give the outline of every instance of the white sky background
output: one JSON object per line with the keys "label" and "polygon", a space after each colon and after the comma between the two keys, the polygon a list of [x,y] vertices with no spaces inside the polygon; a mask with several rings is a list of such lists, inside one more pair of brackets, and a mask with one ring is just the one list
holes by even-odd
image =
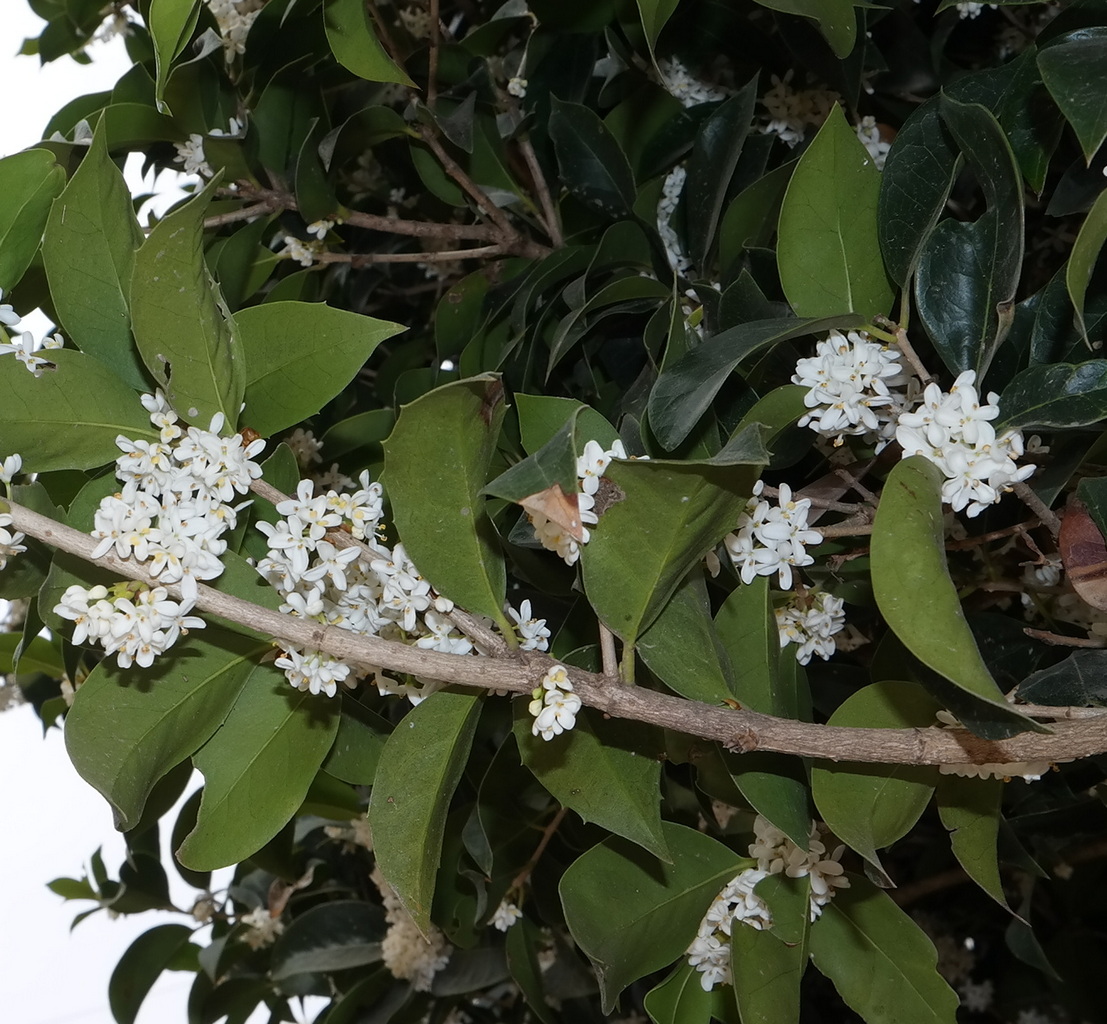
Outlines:
{"label": "white sky background", "polygon": [[[63,901],[44,886],[57,876],[82,877],[91,853],[101,845],[108,874],[115,878],[126,849],[120,835],[114,831],[107,803],[76,774],[65,752],[60,730],[52,729],[44,740],[39,720],[26,705],[0,714],[0,905],[0,1000],[3,1020],[15,1024],[114,1024],[107,1000],[107,983],[119,958],[137,935],[168,920],[188,923],[181,915],[154,912],[112,920],[101,910],[69,933],[72,918],[92,904]],[[72,97],[111,88],[129,65],[121,40],[92,46],[93,64],[81,66],[67,57],[40,68],[37,57],[16,56],[26,36],[37,36],[43,25],[23,0],[0,0],[0,156],[34,145],[51,115]],[[136,1024],[184,1024],[186,998],[194,975],[187,973],[164,973],[143,1005]],[[173,898],[179,906],[189,907],[196,892],[182,882],[166,861]],[[41,338],[46,320],[39,315],[21,325]],[[140,187],[137,180],[131,180],[132,192]]]}

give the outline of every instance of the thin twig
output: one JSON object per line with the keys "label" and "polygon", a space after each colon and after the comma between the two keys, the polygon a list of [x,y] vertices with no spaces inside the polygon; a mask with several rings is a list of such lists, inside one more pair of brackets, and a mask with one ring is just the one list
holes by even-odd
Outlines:
{"label": "thin twig", "polygon": [[430,37],[427,94],[427,105],[433,108],[437,95],[437,76],[440,44],[439,13],[439,0],[429,0]]}
{"label": "thin twig", "polygon": [[[859,503],[847,503],[806,494],[802,490],[793,493],[793,500],[808,500],[813,507],[850,514],[857,514],[870,508],[867,504]],[[779,498],[780,492],[778,488],[766,485],[762,490],[763,495],[770,497]]]}
{"label": "thin twig", "polygon": [[1050,645],[1092,649],[1101,649],[1107,647],[1107,640],[1091,638],[1072,637],[1027,627],[1022,630],[1029,637],[1040,640]]}
{"label": "thin twig", "polygon": [[281,206],[268,200],[261,201],[230,211],[205,218],[203,223],[205,229],[213,229],[228,224],[251,219],[277,211]]}
{"label": "thin twig", "polygon": [[479,211],[489,217],[505,236],[512,238],[516,237],[517,233],[506,216],[491,200],[487,195],[446,151],[430,128],[425,125],[419,125],[419,134],[437,158],[446,172],[474,201]]}
{"label": "thin twig", "polygon": [[839,524],[816,527],[824,540],[840,537],[862,536],[871,535],[875,525],[871,522],[844,522]]}
{"label": "thin twig", "polygon": [[910,364],[915,373],[919,378],[924,387],[933,382],[933,378],[927,370],[909,340],[905,328],[884,317],[876,317],[875,322],[892,330],[894,334],[896,343]]}
{"label": "thin twig", "polygon": [[610,629],[600,620],[599,631],[603,676],[615,678],[618,674],[618,664],[614,636]]}
{"label": "thin twig", "polygon": [[[958,540],[950,540],[945,543],[946,550],[957,550],[975,547],[995,540],[1004,539],[1016,535],[1025,535],[1027,530],[1035,528],[1041,524],[1040,520],[1034,519],[1006,528],[996,530],[983,534]],[[1024,538],[1029,542],[1029,537]]]}
{"label": "thin twig", "polygon": [[1013,486],[1014,492],[1050,532],[1056,540],[1060,531],[1060,519],[1041,499],[1025,481],[1018,481]]}
{"label": "thin twig", "polygon": [[564,819],[569,810],[568,806],[562,806],[545,828],[536,849],[522,870],[516,875],[511,884],[508,891],[516,891],[521,890],[538,864],[549,843]]}
{"label": "thin twig", "polygon": [[[584,704],[610,716],[642,722],[720,743],[735,752],[770,751],[833,761],[900,764],[1004,764],[1036,760],[1065,761],[1107,753],[1107,716],[1084,720],[1054,722],[1046,731],[1028,731],[1004,740],[987,741],[963,729],[929,728],[896,729],[844,727],[814,724],[696,701],[636,686],[613,686],[603,675],[568,668],[574,689]],[[531,693],[557,661],[542,653],[516,651],[504,656],[461,656],[429,650],[270,610],[200,583],[195,608],[258,632],[308,649],[326,652],[349,664],[483,689]],[[98,540],[13,502],[7,504],[16,530],[113,573],[154,586],[164,586],[139,562],[110,555],[91,558]],[[177,596],[181,589],[173,584],[165,589]]]}
{"label": "thin twig", "polygon": [[529,170],[543,213],[544,227],[554,247],[561,248],[564,244],[558,209],[554,203],[546,180],[529,137],[524,135],[517,143]]}
{"label": "thin twig", "polygon": [[356,269],[363,266],[374,264],[421,263],[437,263],[504,254],[504,247],[497,244],[466,249],[442,251],[385,253],[347,253],[321,252],[313,255],[313,262],[334,264],[341,263],[349,264]]}

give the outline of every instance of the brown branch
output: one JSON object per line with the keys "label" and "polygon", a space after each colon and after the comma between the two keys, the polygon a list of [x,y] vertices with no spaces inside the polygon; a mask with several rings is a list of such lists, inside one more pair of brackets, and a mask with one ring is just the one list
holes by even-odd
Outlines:
{"label": "brown branch", "polygon": [[506,216],[491,200],[487,195],[446,151],[430,128],[421,124],[418,129],[420,136],[438,159],[446,173],[473,199],[479,212],[490,218],[503,235],[509,238],[517,237],[517,233]]}
{"label": "brown branch", "polygon": [[1041,499],[1025,481],[1019,481],[1014,484],[1013,489],[1016,494],[1050,532],[1054,539],[1058,537],[1060,530],[1060,519]]}
{"label": "brown branch", "polygon": [[602,662],[602,672],[605,677],[618,678],[618,660],[615,645],[614,634],[601,620],[599,626],[600,645]]}
{"label": "brown branch", "polygon": [[258,202],[230,211],[205,218],[203,224],[205,229],[211,229],[220,227],[224,225],[250,219],[278,211],[282,205],[266,198]]}
{"label": "brown branch", "polygon": [[874,530],[874,524],[870,521],[847,522],[825,526],[814,527],[822,536],[824,540],[840,537],[845,537],[871,535]]}
{"label": "brown branch", "polygon": [[495,244],[459,250],[387,253],[345,253],[323,252],[314,254],[313,262],[323,264],[332,264],[343,263],[351,265],[354,269],[374,264],[421,263],[432,263],[449,262],[465,259],[507,254],[504,246]]}
{"label": "brown branch", "polygon": [[[1037,760],[1072,760],[1107,752],[1107,716],[1054,723],[1046,733],[1023,733],[1006,740],[988,741],[960,729],[935,728],[893,729],[852,728],[806,723],[723,706],[715,706],[635,686],[619,686],[600,675],[569,668],[575,691],[585,705],[613,717],[640,721],[723,744],[735,752],[770,751],[835,761],[904,764],[1010,763]],[[485,689],[530,693],[556,661],[543,653],[515,651],[505,656],[460,656],[431,651],[276,612],[200,584],[196,608],[268,635],[330,654],[352,664]],[[127,578],[158,586],[143,564],[111,555],[92,559],[96,539],[15,503],[9,503],[14,527],[35,539]]]}
{"label": "brown branch", "polygon": [[569,810],[568,806],[562,806],[554,817],[544,829],[540,841],[531,857],[521,871],[516,875],[511,884],[508,891],[521,890],[539,862],[549,843],[564,819]]}
{"label": "brown branch", "polygon": [[1051,645],[1081,648],[1101,649],[1107,646],[1107,641],[1102,639],[1090,638],[1072,637],[1027,627],[1023,631],[1026,635]]}
{"label": "brown branch", "polygon": [[906,329],[885,317],[876,317],[874,322],[889,329],[894,333],[896,343],[916,374],[919,378],[924,387],[933,382],[933,378],[927,370],[908,339]]}
{"label": "brown branch", "polygon": [[[809,500],[812,507],[851,514],[855,514],[870,508],[866,503],[846,503],[830,499],[822,498],[816,495],[805,494],[802,490],[793,493],[793,500]],[[764,496],[778,498],[780,493],[778,488],[766,485],[761,489]]]}
{"label": "brown branch", "polygon": [[544,227],[554,247],[561,248],[564,244],[558,209],[554,203],[545,177],[542,171],[529,137],[525,136],[519,140],[519,147],[528,168],[543,214]]}
{"label": "brown branch", "polygon": [[439,0],[429,0],[430,38],[427,95],[427,105],[433,108],[437,95],[437,75],[441,37],[439,25]]}

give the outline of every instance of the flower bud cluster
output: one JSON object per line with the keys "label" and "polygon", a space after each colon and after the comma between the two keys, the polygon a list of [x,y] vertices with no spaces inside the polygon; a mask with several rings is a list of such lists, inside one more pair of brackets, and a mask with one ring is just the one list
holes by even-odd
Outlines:
{"label": "flower bud cluster", "polygon": [[[939,773],[967,778],[977,778],[986,779],[993,778],[1009,781],[1014,778],[1021,778],[1026,782],[1038,781],[1051,767],[1051,762],[1046,760],[1024,762],[943,764],[939,766]],[[935,716],[943,728],[964,729],[962,723],[949,711],[939,710]]]}
{"label": "flower bud cluster", "polygon": [[[35,377],[41,376],[43,367],[49,365],[49,360],[36,353],[43,350],[56,350],[64,347],[64,341],[60,334],[47,335],[43,340],[40,347],[30,332],[24,331],[16,338],[12,338],[0,344],[0,356],[10,354],[14,355]],[[5,327],[16,328],[21,322],[21,318],[10,304],[0,304],[0,323]],[[4,333],[0,331],[0,337],[6,337]],[[0,299],[4,293],[0,288]]]}
{"label": "flower bud cluster", "polygon": [[793,594],[789,603],[774,610],[782,649],[790,643],[798,645],[795,656],[800,665],[807,665],[816,654],[825,661],[837,650],[833,637],[845,627],[844,600],[818,589],[810,589],[801,595]]}
{"label": "flower bud cluster", "polygon": [[656,211],[657,229],[666,253],[668,263],[673,272],[679,275],[686,274],[692,267],[692,261],[684,251],[676,230],[671,223],[681,198],[687,175],[686,168],[682,163],[670,169],[663,182],[662,189]]}
{"label": "flower bud cluster", "polygon": [[581,699],[573,692],[573,686],[563,665],[555,665],[547,672],[540,685],[532,693],[533,698],[528,707],[529,713],[536,719],[532,725],[532,735],[542,737],[546,742],[574,727],[576,716],[582,705]]}
{"label": "flower bud cluster", "polygon": [[193,607],[193,600],[172,601],[164,587],[151,588],[139,582],[128,581],[109,588],[101,585],[88,589],[79,585],[69,586],[54,609],[57,615],[74,623],[73,644],[88,642],[102,646],[108,654],[114,654],[121,669],[136,665],[150,667],[156,656],[165,652],[190,629],[204,628],[203,619],[187,614]]}
{"label": "flower bud cluster", "polygon": [[778,504],[774,506],[767,500],[760,498],[765,484],[759,480],[753,490],[753,496],[738,521],[738,529],[724,538],[724,544],[744,583],[749,584],[757,575],[768,576],[778,573],[781,589],[792,589],[792,568],[813,564],[814,558],[806,552],[807,545],[816,545],[822,542],[822,534],[808,527],[807,520],[811,503],[809,499],[793,500],[791,489],[784,483],[779,488]]}
{"label": "flower bud cluster", "polygon": [[751,867],[743,871],[730,881],[714,899],[700,924],[695,938],[686,953],[689,964],[701,973],[700,984],[704,991],[711,991],[716,985],[732,983],[730,939],[734,922],[740,922],[758,930],[771,929],[772,919],[768,906],[754,891],[756,885],[769,875],[767,871]]}
{"label": "flower bud cluster", "polygon": [[840,97],[837,93],[823,89],[793,89],[791,82],[794,70],[789,70],[783,79],[773,74],[772,79],[773,87],[758,101],[766,108],[766,115],[758,127],[763,134],[775,134],[792,149],[804,140],[808,128],[817,128],[821,126]]}
{"label": "flower bud cluster", "polygon": [[159,429],[159,441],[131,440],[121,435],[115,440],[122,453],[116,461],[116,477],[124,483],[121,491],[103,498],[94,516],[93,537],[99,540],[91,556],[98,559],[112,550],[118,557],[143,562],[147,570],[163,584],[180,583],[185,596],[194,599],[196,581],[216,578],[224,571],[220,558],[228,546],[221,536],[236,525],[238,513],[250,502],[230,505],[236,496],[248,493],[251,482],[261,476],[261,467],[251,459],[265,446],[261,438],[246,444],[238,433],[222,438],[223,413],[215,414],[208,430],[192,426],[183,431],[176,415],[160,392],[141,397],[153,425]]}
{"label": "flower bud cluster", "polygon": [[840,445],[845,435],[858,435],[881,448],[892,438],[899,413],[903,411],[906,399],[901,389],[908,383],[908,375],[903,372],[897,350],[876,342],[863,332],[851,331],[844,335],[833,329],[826,339],[817,344],[815,357],[799,359],[792,382],[809,389],[804,401],[809,411],[799,421],[799,426],[807,426]]}
{"label": "flower bud cluster", "polygon": [[688,108],[704,103],[722,101],[734,94],[734,89],[704,81],[695,77],[678,57],[661,58],[657,63],[662,86],[672,96],[680,102],[683,107]]}
{"label": "flower bud cluster", "polygon": [[840,863],[845,847],[840,845],[828,856],[825,844],[821,841],[819,826],[812,822],[807,852],[801,849],[779,829],[759,814],[754,822],[755,842],[749,846],[749,855],[757,860],[757,867],[769,874],[782,874],[794,878],[808,877],[810,881],[809,912],[811,921],[816,920],[835,894],[836,889],[851,887]]}
{"label": "flower bud cluster", "polygon": [[389,883],[384,878],[378,866],[374,866],[371,877],[381,893],[388,929],[381,944],[381,956],[385,966],[396,979],[409,981],[416,992],[430,992],[434,977],[448,962],[453,949],[439,929],[431,923],[425,937]]}
{"label": "flower bud cluster", "polygon": [[502,932],[506,932],[523,916],[520,908],[513,902],[505,898],[498,906],[490,919],[489,924]]}
{"label": "flower bud cluster", "polygon": [[1009,430],[997,437],[990,421],[999,416],[998,395],[990,392],[982,405],[975,386],[975,371],[969,370],[958,375],[949,393],[942,392],[937,384],[931,382],[924,391],[921,402],[912,412],[900,414],[895,436],[902,448],[904,457],[921,454],[940,468],[947,479],[942,486],[942,499],[956,511],[965,510],[968,517],[975,517],[989,505],[998,502],[1005,490],[1031,476],[1036,467],[1032,464],[1017,468],[1014,461],[1024,453],[1022,432]]}

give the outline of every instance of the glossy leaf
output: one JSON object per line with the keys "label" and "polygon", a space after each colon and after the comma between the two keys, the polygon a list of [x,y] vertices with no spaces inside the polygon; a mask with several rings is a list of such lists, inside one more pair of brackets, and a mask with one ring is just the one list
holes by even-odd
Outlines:
{"label": "glossy leaf", "polygon": [[234,314],[240,350],[245,361],[245,423],[264,436],[272,436],[314,414],[349,383],[382,341],[407,329],[400,325],[318,303],[280,301],[248,307]]}
{"label": "glossy leaf", "polygon": [[607,450],[619,436],[614,427],[597,411],[575,400],[546,395],[515,394],[514,403],[518,411],[520,436],[524,451],[534,454],[556,435],[574,415],[574,448],[581,452],[587,440],[596,440]]}
{"label": "glossy leaf", "polygon": [[45,370],[36,378],[14,358],[0,357],[0,435],[5,450],[23,454],[23,472],[95,468],[114,461],[120,452],[114,440],[121,433],[130,438],[154,441],[159,437],[135,393],[101,362],[78,351],[62,349],[47,353],[55,369]]}
{"label": "glossy leaf", "polygon": [[940,115],[940,101],[935,97],[914,111],[899,130],[888,153],[881,179],[878,207],[878,222],[880,247],[888,273],[897,284],[903,288],[914,271],[927,239],[942,214],[959,165],[959,153]]}
{"label": "glossy leaf", "polygon": [[[504,411],[504,389],[498,377],[487,375],[441,386],[402,408],[392,433],[384,444],[385,460],[384,483],[392,504],[393,515],[406,551],[435,589],[466,609],[493,618],[507,634],[513,632],[503,613],[506,575],[498,538],[481,495],[498,439]],[[430,465],[425,457],[430,450],[436,453]]]}
{"label": "glossy leaf", "polygon": [[648,45],[652,53],[662,30],[677,8],[680,0],[637,0],[638,8]]}
{"label": "glossy leaf", "polygon": [[83,160],[51,210],[43,243],[43,260],[52,298],[63,330],[82,350],[100,360],[132,388],[148,389],[147,378],[131,337],[129,296],[136,251],[144,239],[133,210],[130,190],[107,152],[103,122]]}
{"label": "glossy leaf", "polygon": [[361,0],[327,0],[323,9],[327,41],[336,60],[355,75],[371,82],[390,82],[410,86],[414,84],[403,69],[393,61],[380,42],[366,6]]}
{"label": "glossy leaf", "polygon": [[1001,880],[997,855],[997,843],[1004,783],[999,779],[968,779],[952,775],[941,775],[936,792],[936,802],[942,823],[949,832],[953,852],[959,863],[978,885],[1002,906],[1009,909]]}
{"label": "glossy leaf", "polygon": [[1077,364],[1061,363],[1028,369],[1017,375],[1003,391],[1000,401],[1000,416],[995,423],[997,430],[1038,427],[1073,427],[1095,423],[1107,416],[1107,360],[1097,359]]}
{"label": "glossy leaf", "polygon": [[777,258],[783,292],[798,317],[827,317],[854,312],[867,319],[890,312],[893,295],[880,255],[877,225],[877,207],[881,175],[838,106],[834,106],[822,128],[800,159],[792,175],[781,208],[778,232]]}
{"label": "glossy leaf", "polygon": [[613,837],[591,848],[570,865],[563,875],[559,886],[566,922],[575,941],[592,961],[600,987],[604,1013],[609,1013],[621,991],[634,980],[668,965],[686,951],[710,902],[730,879],[750,863],[713,839],[685,826],[664,822],[663,831],[674,861],[667,865],[624,839]]}
{"label": "glossy leaf", "polygon": [[162,659],[139,675],[119,669],[108,659],[100,663],[80,688],[66,719],[65,746],[79,774],[111,803],[118,828],[129,829],[138,821],[147,797],[157,780],[204,744],[226,718],[261,654],[267,649],[252,641],[210,626],[204,630],[203,643],[187,646],[172,659]]}
{"label": "glossy leaf", "polygon": [[1085,707],[1090,706],[1107,706],[1107,650],[1082,650],[1074,652],[1058,664],[1035,672],[1026,678],[1018,689],[1018,695],[1021,700],[1045,705]]}
{"label": "glossy leaf", "polygon": [[333,901],[314,906],[297,916],[273,945],[270,977],[275,981],[285,980],[299,974],[322,974],[362,967],[381,960],[380,943],[386,931],[386,925],[380,907],[373,903],[353,899]]}
{"label": "glossy leaf", "polygon": [[1081,227],[1066,267],[1066,285],[1076,313],[1076,323],[1083,337],[1087,341],[1087,330],[1084,319],[1084,304],[1089,284],[1104,242],[1107,238],[1107,191],[1100,194]]}
{"label": "glossy leaf", "polygon": [[562,101],[554,97],[549,122],[549,133],[553,142],[562,181],[573,194],[589,205],[612,217],[624,217],[630,214],[636,195],[634,176],[627,159],[615,139],[593,111],[579,104]]}
{"label": "glossy leaf", "polygon": [[1066,33],[1049,41],[1038,53],[1038,65],[1047,88],[1079,139],[1086,160],[1090,163],[1107,136],[1107,105],[1103,102],[1107,91],[1107,26],[1091,26]]}
{"label": "glossy leaf", "polygon": [[245,361],[234,323],[205,264],[203,254],[203,216],[218,184],[217,178],[189,202],[168,215],[153,228],[135,259],[131,291],[132,326],[142,360],[180,416],[205,427],[216,412],[223,412],[227,429],[237,424],[246,381]]}
{"label": "glossy leaf", "polygon": [[756,0],[761,6],[786,13],[805,17],[814,21],[838,58],[848,57],[855,45],[857,26],[853,0]]}
{"label": "glossy leaf", "polygon": [[729,996],[730,989],[718,984],[709,991],[704,990],[700,979],[704,976],[688,963],[680,963],[666,979],[646,994],[643,1005],[654,1024],[710,1024],[714,1021],[732,1021],[735,1012]]}
{"label": "glossy leaf", "polygon": [[574,728],[548,742],[532,734],[533,719],[522,700],[517,704],[514,730],[522,760],[546,790],[563,805],[571,808],[585,821],[594,823],[639,845],[665,862],[670,859],[660,816],[660,746],[648,729],[635,723],[594,721],[586,712],[578,714]]}
{"label": "glossy leaf", "polygon": [[298,809],[335,738],[339,717],[329,698],[292,689],[282,671],[270,665],[257,665],[223,724],[193,757],[194,766],[203,774],[205,782],[196,824],[176,853],[182,864],[193,870],[206,871],[239,863],[264,846],[286,825]]}
{"label": "glossy leaf", "polygon": [[941,118],[963,153],[985,195],[987,210],[973,223],[946,219],[931,231],[919,259],[916,281],[916,303],[927,331],[952,374],[974,368],[981,380],[1010,327],[1016,290],[1022,266],[1023,230],[1022,178],[1006,136],[993,115],[980,104],[964,104],[943,95],[940,105]]}
{"label": "glossy leaf", "polygon": [[474,695],[439,690],[408,712],[388,739],[378,765],[369,811],[369,820],[374,838],[374,850],[380,869],[422,932],[428,930],[436,874],[439,864],[448,807],[467,760],[479,714],[480,700]]}
{"label": "glossy leaf", "polygon": [[65,185],[65,172],[56,162],[53,153],[45,149],[30,149],[0,159],[0,288],[6,293],[18,283],[38,250],[53,200],[61,193]]}
{"label": "glossy leaf", "polygon": [[333,745],[323,764],[327,773],[343,781],[356,785],[371,785],[374,780],[378,763],[385,743],[391,731],[391,725],[387,720],[359,704],[353,702],[343,707]]}
{"label": "glossy leaf", "polygon": [[652,624],[639,638],[636,649],[640,658],[665,685],[682,696],[716,705],[735,696],[734,680],[729,658],[712,622],[709,599],[703,573],[695,568],[682,582]]}
{"label": "glossy leaf", "polygon": [[936,971],[937,955],[933,944],[903,910],[899,909],[888,895],[860,876],[851,875],[849,889],[840,889],[810,930],[810,955],[815,966],[830,979],[846,1003],[869,1024],[898,1024],[907,1020],[915,1024],[955,1024],[958,997]]}
{"label": "glossy leaf", "polygon": [[[888,846],[908,833],[922,814],[929,802],[937,780],[935,768],[899,765],[863,765],[842,761],[812,766],[811,775],[812,795],[820,816],[837,836],[872,864],[881,868],[877,850]],[[903,729],[932,727],[940,705],[916,683],[885,681],[867,686],[848,697],[831,715],[828,725]]]}
{"label": "glossy leaf", "polygon": [[108,987],[108,999],[112,1015],[117,1024],[134,1024],[142,1004],[156,981],[188,944],[193,930],[182,924],[163,924],[150,929],[135,939],[123,954],[113,972]]}
{"label": "glossy leaf", "polygon": [[1032,721],[1012,710],[984,664],[962,609],[946,563],[941,498],[942,472],[924,456],[913,456],[898,463],[889,475],[877,510],[871,544],[873,592],[879,608],[892,631],[921,662],[1013,723],[1036,729]]}
{"label": "glossy leaf", "polygon": [[158,109],[167,113],[171,112],[164,102],[165,89],[173,62],[185,48],[197,23],[201,6],[199,0],[151,0],[147,22],[154,49],[156,74],[155,85],[155,97]]}
{"label": "glossy leaf", "polygon": [[775,343],[836,328],[859,327],[863,321],[855,316],[847,315],[804,319],[777,319],[756,321],[730,328],[706,340],[661,374],[650,394],[648,409],[650,426],[660,443],[668,450],[673,450],[683,442],[709,408],[728,377],[741,362]]}
{"label": "glossy leaf", "polygon": [[610,465],[605,475],[622,496],[604,512],[581,556],[585,591],[599,617],[628,644],[633,644],[663,608],[689,569],[733,527],[767,458],[756,428],[739,436],[713,460],[703,462],[617,461]]}

